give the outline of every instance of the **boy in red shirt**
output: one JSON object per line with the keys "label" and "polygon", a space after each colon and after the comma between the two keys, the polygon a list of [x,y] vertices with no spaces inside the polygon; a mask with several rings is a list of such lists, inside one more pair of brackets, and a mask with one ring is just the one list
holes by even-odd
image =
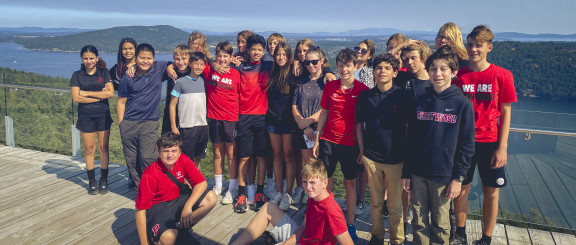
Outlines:
{"label": "boy in red shirt", "polygon": [[350,207],[347,211],[347,217],[348,231],[356,244],[358,240],[354,224],[356,200],[356,177],[361,155],[359,155],[359,150],[356,144],[355,120],[356,106],[359,94],[364,91],[369,89],[368,87],[354,78],[353,75],[357,61],[357,52],[347,48],[340,51],[336,58],[337,69],[341,78],[330,82],[325,85],[321,102],[321,111],[318,122],[316,142],[313,148],[314,157],[318,158],[324,162],[328,170],[328,189],[331,191],[333,186],[332,179],[337,163],[340,162],[341,168],[344,175],[344,184],[346,192],[346,207]]}
{"label": "boy in red shirt", "polygon": [[256,239],[265,232],[267,226],[271,223],[274,227],[270,233],[276,242],[286,244],[336,244],[336,242],[343,245],[352,244],[352,240],[347,231],[345,218],[343,214],[334,198],[334,194],[327,190],[328,180],[326,167],[321,161],[314,161],[303,166],[302,175],[303,187],[309,196],[304,220],[301,226],[297,224],[275,204],[271,203],[267,203],[263,205],[248,226],[232,244],[248,244]]}
{"label": "boy in red shirt", "polygon": [[[181,154],[182,138],[178,135],[170,132],[162,135],[157,144],[159,151],[159,158],[147,168],[142,175],[136,201],[135,221],[141,244],[148,244],[150,240],[155,243],[166,244],[174,244],[180,230],[184,233],[209,213],[216,204],[217,198],[213,191],[207,190],[207,183],[204,177],[191,160],[186,155]],[[192,190],[185,186],[184,179],[192,186]]]}
{"label": "boy in red shirt", "polygon": [[462,193],[454,200],[456,217],[456,233],[451,244],[467,244],[465,229],[468,206],[468,197],[470,190],[470,185],[477,164],[481,179],[484,198],[483,207],[483,234],[481,239],[473,244],[490,244],[498,212],[499,189],[507,184],[504,167],[507,161],[507,152],[508,140],[511,118],[511,103],[517,102],[512,73],[504,68],[488,63],[487,55],[492,49],[492,40],[494,36],[491,30],[486,25],[478,25],[467,37],[467,50],[471,64],[459,70],[455,84],[461,88],[466,96],[473,102],[476,121],[475,126],[476,130],[475,151],[470,168],[462,185]]}

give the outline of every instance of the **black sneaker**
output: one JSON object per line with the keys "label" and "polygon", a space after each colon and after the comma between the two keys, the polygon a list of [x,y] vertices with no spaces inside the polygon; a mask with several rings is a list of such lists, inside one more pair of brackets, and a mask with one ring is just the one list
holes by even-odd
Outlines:
{"label": "black sneaker", "polygon": [[377,236],[373,235],[372,236],[372,237],[368,244],[369,245],[382,245],[384,244],[384,240],[383,239],[379,239]]}
{"label": "black sneaker", "polygon": [[131,190],[136,189],[136,185],[134,181],[131,179],[129,179],[128,189],[129,188]]}
{"label": "black sneaker", "polygon": [[479,240],[477,240],[473,241],[473,245],[491,245],[485,241],[481,239]]}
{"label": "black sneaker", "polygon": [[389,216],[389,212],[388,207],[387,200],[385,200],[383,206],[383,217],[388,218]]}
{"label": "black sneaker", "polygon": [[468,245],[467,240],[467,238],[454,233],[450,240],[449,244],[452,245]]}
{"label": "black sneaker", "polygon": [[254,211],[258,211],[267,201],[266,197],[265,197],[264,193],[256,193],[254,200],[254,204],[255,204],[253,209]]}
{"label": "black sneaker", "polygon": [[88,190],[88,194],[90,195],[94,195],[98,194],[97,182],[94,180],[90,180],[89,183]]}
{"label": "black sneaker", "polygon": [[247,211],[248,207],[246,196],[243,194],[239,194],[234,201],[233,205],[234,209],[234,212],[239,213],[243,213]]}
{"label": "black sneaker", "polygon": [[100,179],[98,186],[99,194],[103,195],[108,193],[109,189],[107,179]]}

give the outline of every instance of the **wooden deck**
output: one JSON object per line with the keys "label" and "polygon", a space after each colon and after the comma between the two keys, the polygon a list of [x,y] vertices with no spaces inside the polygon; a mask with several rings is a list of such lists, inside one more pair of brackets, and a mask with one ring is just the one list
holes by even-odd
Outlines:
{"label": "wooden deck", "polygon": [[[110,194],[91,196],[86,194],[87,181],[83,162],[67,156],[4,146],[0,146],[0,209],[0,244],[137,244],[138,240],[134,222],[134,201],[136,193],[128,189],[125,166],[111,163],[109,176]],[[230,205],[224,206],[218,204],[210,214],[193,228],[197,239],[203,244],[228,244],[230,240],[244,229],[255,213],[234,214]],[[576,236],[508,226],[499,224],[494,233],[493,244],[576,244]],[[371,225],[369,211],[367,210],[355,220],[361,244],[367,244],[370,238],[369,230]],[[470,220],[467,228],[470,241],[480,238],[481,226],[480,221]],[[296,221],[301,222],[304,215],[304,208],[298,209],[294,207],[288,212]],[[565,217],[574,221],[575,217]]]}

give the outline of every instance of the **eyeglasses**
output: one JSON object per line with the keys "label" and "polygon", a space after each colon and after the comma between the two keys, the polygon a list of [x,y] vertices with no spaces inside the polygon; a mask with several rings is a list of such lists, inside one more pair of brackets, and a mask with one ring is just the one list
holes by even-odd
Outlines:
{"label": "eyeglasses", "polygon": [[307,60],[303,61],[303,65],[306,66],[310,65],[310,64],[314,65],[314,66],[318,64],[320,60],[318,59],[314,60]]}
{"label": "eyeglasses", "polygon": [[354,47],[354,51],[359,52],[364,55],[368,53],[368,50],[366,49],[361,48],[357,46],[358,47]]}

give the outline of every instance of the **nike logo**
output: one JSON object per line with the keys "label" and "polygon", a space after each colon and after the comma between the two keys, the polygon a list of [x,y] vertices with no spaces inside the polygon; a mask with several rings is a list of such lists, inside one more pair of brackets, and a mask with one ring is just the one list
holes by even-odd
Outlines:
{"label": "nike logo", "polygon": [[359,96],[357,95],[355,96],[353,95],[350,97],[355,98]]}
{"label": "nike logo", "polygon": [[450,109],[446,108],[445,111],[448,112],[455,110],[456,109]]}

